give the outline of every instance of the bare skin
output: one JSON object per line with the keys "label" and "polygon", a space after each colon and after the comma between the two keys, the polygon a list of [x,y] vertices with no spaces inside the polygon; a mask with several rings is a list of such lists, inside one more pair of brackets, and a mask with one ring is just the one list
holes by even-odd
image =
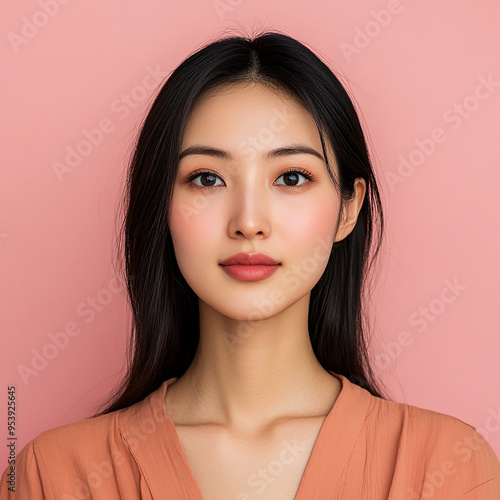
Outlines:
{"label": "bare skin", "polygon": [[[341,382],[321,366],[315,356],[310,342],[307,322],[311,290],[323,274],[333,242],[345,238],[354,228],[365,195],[366,183],[360,178],[355,181],[355,195],[340,215],[340,198],[330,178],[324,161],[311,154],[297,154],[269,159],[263,157],[267,151],[296,144],[307,145],[322,155],[320,138],[311,115],[294,100],[258,84],[230,86],[203,100],[190,116],[180,151],[194,145],[205,145],[224,150],[233,155],[231,160],[201,154],[189,155],[181,159],[169,215],[169,223],[177,261],[183,276],[199,298],[200,340],[195,358],[185,374],[168,388],[165,400],[166,408],[175,424],[182,447],[205,500],[237,499],[243,492],[251,498],[293,499],[320,428],[340,392]],[[259,281],[244,282],[227,275],[218,263],[239,252],[264,253],[281,264],[272,276]],[[302,453],[273,481],[264,480],[266,486],[262,492],[248,485],[248,477],[280,455],[284,440],[302,442]],[[216,177],[215,187],[208,187],[206,174],[187,183],[187,176],[199,169],[209,170]],[[291,167],[307,170],[316,178],[310,181],[299,173],[288,186],[285,172]],[[336,170],[332,148],[328,145],[328,157],[332,170]]]}

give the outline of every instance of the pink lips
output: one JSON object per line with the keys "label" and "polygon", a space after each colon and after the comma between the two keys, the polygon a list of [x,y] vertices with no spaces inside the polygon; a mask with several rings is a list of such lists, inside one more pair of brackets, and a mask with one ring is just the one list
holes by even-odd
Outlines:
{"label": "pink lips", "polygon": [[251,254],[243,253],[238,253],[227,259],[219,263],[224,266],[229,265],[266,265],[268,266],[280,264],[264,254],[260,253]]}
{"label": "pink lips", "polygon": [[280,264],[264,254],[258,253],[255,254],[239,253],[219,263],[225,272],[234,278],[243,281],[258,281],[266,278],[272,275],[277,269]]}

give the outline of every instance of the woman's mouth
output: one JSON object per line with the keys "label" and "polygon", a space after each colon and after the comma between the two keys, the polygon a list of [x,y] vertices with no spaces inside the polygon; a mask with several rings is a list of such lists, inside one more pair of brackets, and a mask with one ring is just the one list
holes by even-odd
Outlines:
{"label": "woman's mouth", "polygon": [[232,265],[220,265],[226,273],[232,277],[241,281],[258,281],[269,277],[277,270],[280,264],[270,265],[245,265],[236,264]]}
{"label": "woman's mouth", "polygon": [[281,264],[270,257],[262,253],[256,253],[250,254],[241,252],[224,260],[220,264],[226,273],[232,277],[241,281],[258,281],[267,278],[273,274]]}

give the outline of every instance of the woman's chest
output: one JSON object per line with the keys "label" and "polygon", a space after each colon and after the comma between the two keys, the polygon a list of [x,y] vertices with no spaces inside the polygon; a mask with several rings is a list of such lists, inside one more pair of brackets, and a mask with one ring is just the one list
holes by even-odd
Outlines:
{"label": "woman's chest", "polygon": [[177,426],[176,430],[185,456],[202,496],[203,500],[294,500],[323,421],[324,417],[303,419],[283,425],[270,435],[260,439],[237,438],[226,432],[203,426]]}

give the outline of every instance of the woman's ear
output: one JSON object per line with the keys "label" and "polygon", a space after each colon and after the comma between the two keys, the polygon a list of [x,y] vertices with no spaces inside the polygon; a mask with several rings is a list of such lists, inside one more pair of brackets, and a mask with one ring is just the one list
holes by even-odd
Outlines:
{"label": "woman's ear", "polygon": [[354,185],[354,193],[352,199],[350,200],[344,205],[343,216],[340,222],[334,242],[340,241],[347,237],[355,227],[366,193],[366,181],[362,178],[356,178]]}

